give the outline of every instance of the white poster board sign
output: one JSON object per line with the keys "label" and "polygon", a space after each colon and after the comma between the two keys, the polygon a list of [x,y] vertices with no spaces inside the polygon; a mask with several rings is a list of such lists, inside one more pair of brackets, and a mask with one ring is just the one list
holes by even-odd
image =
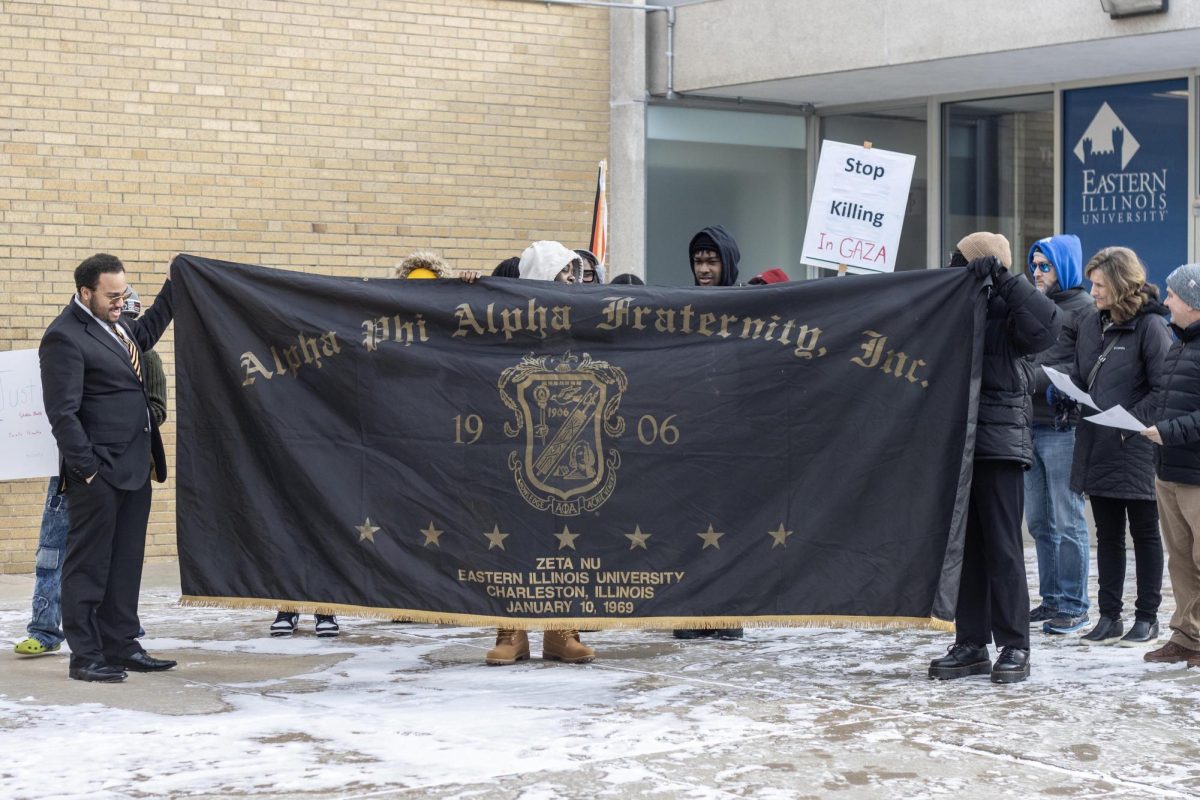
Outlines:
{"label": "white poster board sign", "polygon": [[801,258],[803,264],[836,269],[845,264],[848,272],[865,273],[893,272],[915,163],[914,155],[825,140],[822,144]]}
{"label": "white poster board sign", "polygon": [[59,467],[57,446],[44,410],[37,349],[0,352],[0,443],[0,480],[45,477],[57,474]]}

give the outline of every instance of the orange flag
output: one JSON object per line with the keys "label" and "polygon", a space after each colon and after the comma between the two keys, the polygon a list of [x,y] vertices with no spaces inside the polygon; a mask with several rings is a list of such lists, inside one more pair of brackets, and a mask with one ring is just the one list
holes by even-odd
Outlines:
{"label": "orange flag", "polygon": [[590,250],[595,255],[602,266],[606,264],[608,215],[607,210],[606,185],[606,161],[602,159],[599,163],[593,215]]}

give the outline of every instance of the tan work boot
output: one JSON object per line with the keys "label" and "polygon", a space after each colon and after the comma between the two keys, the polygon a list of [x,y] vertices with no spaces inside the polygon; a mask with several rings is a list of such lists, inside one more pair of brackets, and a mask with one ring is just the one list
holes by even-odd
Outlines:
{"label": "tan work boot", "polygon": [[546,630],[543,639],[543,659],[561,661],[565,663],[586,663],[594,660],[595,654],[593,649],[581,643],[578,630]]}
{"label": "tan work boot", "polygon": [[528,637],[525,630],[497,629],[496,645],[486,653],[485,660],[487,665],[510,665],[522,660],[528,660],[530,656]]}

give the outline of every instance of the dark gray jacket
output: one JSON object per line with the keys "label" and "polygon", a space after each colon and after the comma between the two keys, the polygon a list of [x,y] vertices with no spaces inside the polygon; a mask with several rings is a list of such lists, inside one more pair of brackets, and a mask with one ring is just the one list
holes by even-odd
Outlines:
{"label": "dark gray jacket", "polygon": [[1171,346],[1166,356],[1164,367],[1165,378],[1156,412],[1157,425],[1164,445],[1158,449],[1157,475],[1161,480],[1200,486],[1200,321],[1185,329],[1171,326],[1179,338]]}
{"label": "dark gray jacket", "polygon": [[[1164,376],[1164,360],[1172,339],[1165,318],[1167,311],[1157,299],[1157,289],[1148,285],[1150,296],[1134,318],[1123,323],[1112,323],[1107,311],[1092,312],[1079,320],[1076,355],[1071,375],[1075,383],[1086,390],[1102,410],[1119,404],[1140,420],[1148,423],[1154,421]],[[1071,480],[1071,491],[1104,497],[1155,500],[1154,477],[1155,456],[1153,443],[1139,434],[1083,421],[1077,429]],[[1109,343],[1114,343],[1089,385],[1088,379]]]}
{"label": "dark gray jacket", "polygon": [[[1041,367],[1045,365],[1069,374],[1075,355],[1079,319],[1095,309],[1095,302],[1088,292],[1081,287],[1047,293],[1047,297],[1053,301],[1062,312],[1062,328],[1057,342],[1050,348],[1029,358],[1034,369],[1032,386],[1033,424],[1054,425],[1055,408],[1047,402],[1046,393],[1051,384],[1048,376]],[[1078,423],[1080,415],[1078,406],[1070,413],[1069,422],[1072,427]]]}
{"label": "dark gray jacket", "polygon": [[1054,303],[1038,291],[1029,281],[1004,271],[996,280],[995,291],[989,299],[986,319],[975,458],[979,460],[1002,460],[1017,461],[1028,467],[1032,462],[1030,385],[1032,381],[1032,366],[1025,357],[1045,350],[1053,345],[1059,334],[1062,315]]}

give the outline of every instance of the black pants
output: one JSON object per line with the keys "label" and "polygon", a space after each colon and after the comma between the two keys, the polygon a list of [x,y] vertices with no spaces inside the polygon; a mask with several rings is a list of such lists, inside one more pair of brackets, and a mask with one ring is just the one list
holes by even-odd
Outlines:
{"label": "black pants", "polygon": [[68,489],[68,509],[70,524],[62,576],[62,606],[63,630],[71,650],[71,666],[117,658],[126,658],[142,650],[137,638],[139,626],[138,606],[147,524],[151,502],[150,477],[140,489],[127,491],[114,488],[97,475],[90,484],[71,483]]}
{"label": "black pants", "polygon": [[1098,579],[1098,603],[1101,616],[1117,619],[1122,613],[1126,563],[1125,529],[1127,517],[1134,550],[1136,584],[1135,619],[1150,622],[1156,621],[1160,605],[1164,557],[1160,533],[1157,503],[1153,500],[1134,500],[1096,496],[1090,498],[1096,526]]}
{"label": "black pants", "polygon": [[985,645],[994,640],[998,647],[1029,648],[1029,598],[1025,567],[1021,528],[1024,497],[1023,468],[1019,462],[978,460],[974,464],[956,616],[956,642]]}

